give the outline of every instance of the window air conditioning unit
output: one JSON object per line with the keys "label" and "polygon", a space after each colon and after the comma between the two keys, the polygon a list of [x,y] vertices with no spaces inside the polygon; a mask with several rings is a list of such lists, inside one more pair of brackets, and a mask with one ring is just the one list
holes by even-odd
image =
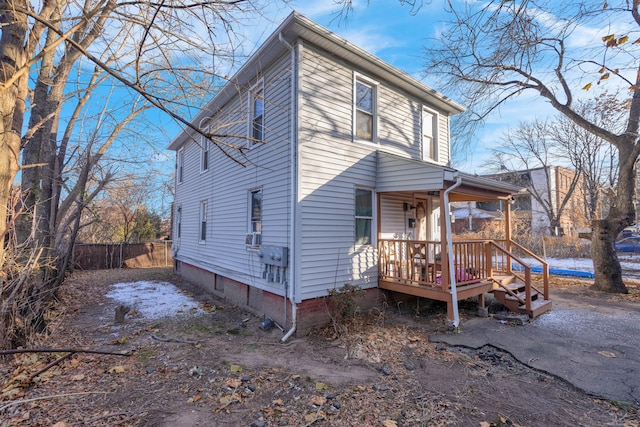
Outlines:
{"label": "window air conditioning unit", "polygon": [[254,232],[250,233],[246,234],[245,242],[246,246],[251,247],[259,247],[261,244],[261,233],[259,232]]}

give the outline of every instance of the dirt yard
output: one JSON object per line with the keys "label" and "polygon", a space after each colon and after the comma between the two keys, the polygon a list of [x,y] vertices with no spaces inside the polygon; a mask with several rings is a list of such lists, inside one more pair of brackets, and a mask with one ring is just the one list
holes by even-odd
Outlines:
{"label": "dirt yard", "polygon": [[[122,354],[126,356],[77,352],[65,358],[66,352],[23,353],[0,359],[0,426],[336,426],[591,426],[595,425],[640,426],[638,410],[620,402],[608,402],[588,395],[560,379],[520,364],[512,356],[491,347],[473,351],[429,343],[429,335],[442,331],[445,307],[423,301],[420,306],[387,307],[335,328],[330,326],[309,336],[281,343],[282,332],[275,327],[265,331],[259,328],[262,319],[212,297],[173,276],[169,268],[76,272],[63,287],[60,312],[50,313],[51,333],[36,344],[43,349],[97,350]],[[174,282],[185,295],[197,300],[197,307],[186,309],[174,316],[149,319],[134,310],[126,315],[124,323],[115,323],[114,314],[118,302],[105,296],[116,283],[143,281]],[[565,280],[553,292],[589,294],[583,282]],[[632,295],[614,297],[640,303],[636,287]],[[474,307],[463,308],[463,316],[473,315]]]}

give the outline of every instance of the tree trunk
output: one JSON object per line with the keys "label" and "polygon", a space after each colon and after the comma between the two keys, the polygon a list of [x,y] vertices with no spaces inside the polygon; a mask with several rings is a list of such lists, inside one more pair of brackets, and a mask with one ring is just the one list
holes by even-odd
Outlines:
{"label": "tree trunk", "polygon": [[602,220],[595,220],[591,223],[593,228],[591,253],[594,266],[595,278],[594,285],[590,288],[593,290],[615,293],[627,293],[628,290],[622,280],[622,271],[619,260],[616,253],[614,244],[617,233],[611,227],[607,219]]}
{"label": "tree trunk", "polygon": [[553,217],[549,218],[550,220],[549,234],[554,237],[558,237],[561,235],[560,232],[561,225],[559,217],[558,217],[554,215]]}
{"label": "tree trunk", "polygon": [[611,202],[609,213],[605,219],[592,221],[592,259],[594,264],[595,280],[591,289],[599,291],[615,293],[627,293],[628,289],[622,281],[622,272],[615,248],[615,241],[619,233],[626,227],[635,222],[635,207],[633,201],[635,182],[637,176],[635,166],[637,155],[633,134],[621,136],[618,146],[618,162],[619,166],[617,183],[614,196]]}
{"label": "tree trunk", "polygon": [[[4,264],[5,252],[4,238],[8,230],[9,221],[13,219],[8,217],[7,212],[11,195],[13,182],[19,169],[19,161],[22,129],[24,117],[26,95],[28,90],[27,81],[27,74],[14,81],[0,91],[0,239],[0,266]],[[0,43],[0,84],[5,84],[15,77],[16,72],[26,63],[27,56],[24,51],[23,45],[28,27],[27,15],[14,11],[15,2],[0,1],[2,12],[0,16],[0,23],[2,27]],[[17,5],[28,9],[27,2],[21,1]]]}

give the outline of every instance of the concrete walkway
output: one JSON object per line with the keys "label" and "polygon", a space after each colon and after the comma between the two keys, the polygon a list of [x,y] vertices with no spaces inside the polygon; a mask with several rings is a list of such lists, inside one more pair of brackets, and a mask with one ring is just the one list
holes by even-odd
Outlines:
{"label": "concrete walkway", "polygon": [[625,303],[612,303],[581,297],[556,297],[552,295],[554,309],[523,326],[511,326],[491,318],[470,318],[461,324],[461,332],[435,335],[430,338],[432,342],[441,342],[449,345],[479,348],[485,345],[491,345],[510,353],[522,363],[558,376],[588,393],[604,398],[628,403],[640,408],[640,305]]}

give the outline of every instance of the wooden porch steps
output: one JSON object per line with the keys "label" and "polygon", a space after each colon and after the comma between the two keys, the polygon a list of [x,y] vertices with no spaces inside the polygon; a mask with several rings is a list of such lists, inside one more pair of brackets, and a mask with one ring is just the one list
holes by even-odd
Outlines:
{"label": "wooden porch steps", "polygon": [[535,300],[532,300],[530,313],[526,311],[526,305],[522,305],[518,308],[523,312],[527,314],[532,318],[534,318],[546,312],[551,310],[552,306],[552,301],[543,299],[544,298],[539,298]]}
{"label": "wooden porch steps", "polygon": [[495,285],[493,291],[494,297],[503,305],[511,311],[518,313],[527,314],[530,318],[534,318],[552,309],[552,301],[546,299],[534,289],[531,290],[531,309],[527,311],[526,304],[526,297],[525,284],[518,282],[514,276],[496,276],[494,279]]}

